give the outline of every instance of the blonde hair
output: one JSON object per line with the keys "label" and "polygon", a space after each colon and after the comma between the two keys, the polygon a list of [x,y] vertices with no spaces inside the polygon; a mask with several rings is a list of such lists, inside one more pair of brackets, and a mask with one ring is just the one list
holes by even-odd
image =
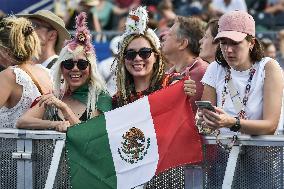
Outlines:
{"label": "blonde hair", "polygon": [[62,61],[70,59],[72,59],[82,53],[85,54],[86,57],[90,64],[90,78],[88,86],[89,86],[89,91],[87,103],[87,116],[92,111],[94,112],[96,109],[96,103],[98,99],[99,94],[102,92],[108,94],[105,83],[98,71],[97,69],[96,60],[96,55],[93,53],[85,53],[84,47],[81,45],[77,45],[75,49],[71,50],[67,44],[61,51],[59,57],[54,66],[53,78],[54,84],[54,94],[57,98],[62,99],[64,95],[67,91],[69,88],[68,83],[65,82],[62,78],[61,65]]}
{"label": "blonde hair", "polygon": [[38,37],[34,30],[34,29],[31,22],[25,18],[18,18],[14,16],[8,16],[10,17],[3,18],[3,19],[0,23],[0,45],[6,48],[11,52],[14,57],[12,57],[16,60],[16,64],[20,64],[24,62],[32,59],[32,57],[38,58],[39,55],[41,51],[40,42]]}
{"label": "blonde hair", "polygon": [[125,62],[124,53],[127,47],[131,41],[137,38],[142,37],[148,41],[154,50],[154,53],[155,51],[157,57],[156,61],[153,66],[153,73],[151,77],[150,84],[149,89],[148,87],[148,92],[153,92],[161,88],[162,80],[164,76],[165,70],[165,66],[163,61],[164,59],[162,55],[158,44],[156,40],[156,35],[151,32],[150,33],[148,29],[144,34],[132,34],[125,37],[124,37],[122,42],[120,45],[120,50],[118,56],[118,62],[116,71],[117,81],[117,88],[119,93],[117,101],[118,102],[118,106],[121,106],[130,103],[131,98],[130,100],[129,98],[131,94],[132,91],[136,89],[133,88],[134,83],[133,81],[133,77],[127,70],[125,66]]}

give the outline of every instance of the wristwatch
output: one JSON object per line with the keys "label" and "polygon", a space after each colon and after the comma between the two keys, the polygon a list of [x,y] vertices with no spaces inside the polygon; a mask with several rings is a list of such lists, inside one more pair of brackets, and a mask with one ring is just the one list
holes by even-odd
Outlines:
{"label": "wristwatch", "polygon": [[240,122],[240,118],[238,117],[234,117],[236,118],[236,122],[231,128],[230,126],[230,131],[236,132],[240,130],[241,127]]}

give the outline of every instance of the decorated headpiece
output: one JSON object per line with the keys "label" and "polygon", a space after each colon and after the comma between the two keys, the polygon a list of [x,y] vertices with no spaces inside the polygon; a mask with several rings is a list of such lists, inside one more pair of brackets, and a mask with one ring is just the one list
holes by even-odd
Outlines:
{"label": "decorated headpiece", "polygon": [[87,25],[86,19],[87,17],[85,12],[81,12],[76,18],[76,30],[74,38],[70,40],[65,43],[65,47],[62,49],[56,62],[53,69],[54,93],[58,98],[62,98],[68,90],[68,83],[63,80],[62,81],[61,63],[65,60],[72,59],[77,56],[83,53],[88,61],[90,65],[90,79],[88,82],[88,91],[89,89],[87,104],[87,113],[90,110],[96,110],[96,102],[99,94],[103,91],[107,93],[105,83],[97,69],[96,58],[95,50],[92,44],[92,37]]}
{"label": "decorated headpiece", "polygon": [[159,39],[153,30],[147,27],[147,24],[149,20],[148,15],[148,13],[145,7],[140,6],[136,9],[134,9],[129,12],[129,16],[127,18],[125,25],[126,28],[124,33],[122,36],[122,42],[127,36],[134,35],[138,35],[140,34],[149,36],[157,49],[161,48],[160,47],[160,43]]}
{"label": "decorated headpiece", "polygon": [[84,51],[86,54],[91,53],[95,53],[92,43],[92,37],[88,28],[87,29],[87,25],[86,18],[87,20],[87,15],[85,12],[81,12],[76,18],[76,31],[74,39],[72,39],[66,42],[66,46],[67,45],[69,50],[74,51],[77,47],[79,45],[83,46],[84,50]]}
{"label": "decorated headpiece", "polygon": [[125,63],[125,54],[124,54],[132,40],[141,37],[145,38],[151,45],[155,53],[156,61],[153,66],[153,70],[151,78],[150,86],[146,91],[150,93],[160,88],[164,75],[164,66],[163,57],[161,53],[160,47],[161,47],[159,39],[155,32],[151,29],[147,27],[148,20],[148,14],[145,8],[140,6],[136,9],[130,11],[126,21],[125,27],[125,32],[122,36],[120,41],[119,46],[118,62],[116,71],[117,81],[117,87],[119,94],[117,100],[119,106],[127,104],[131,101],[129,94],[134,90],[133,79],[131,75],[127,70]]}

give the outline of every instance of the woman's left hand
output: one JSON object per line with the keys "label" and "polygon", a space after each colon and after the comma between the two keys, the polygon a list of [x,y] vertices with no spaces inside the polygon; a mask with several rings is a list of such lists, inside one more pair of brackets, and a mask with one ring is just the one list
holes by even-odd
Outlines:
{"label": "woman's left hand", "polygon": [[235,124],[236,119],[233,117],[224,112],[221,108],[215,107],[216,112],[215,112],[205,109],[201,110],[203,111],[203,115],[204,121],[205,121],[207,126],[217,129],[219,128],[226,127],[230,128],[231,126]]}
{"label": "woman's left hand", "polygon": [[184,81],[184,90],[186,94],[190,97],[194,96],[196,93],[196,84],[194,80],[188,79]]}

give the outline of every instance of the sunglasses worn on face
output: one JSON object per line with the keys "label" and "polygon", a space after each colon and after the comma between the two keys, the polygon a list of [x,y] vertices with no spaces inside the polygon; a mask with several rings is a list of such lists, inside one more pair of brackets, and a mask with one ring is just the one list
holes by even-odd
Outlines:
{"label": "sunglasses worn on face", "polygon": [[77,60],[79,61],[73,61],[72,59],[68,59],[68,60],[61,61],[63,62],[61,63],[64,68],[68,70],[72,70],[75,66],[76,63],[78,69],[80,70],[84,70],[88,67],[89,63],[89,61],[82,59]]}
{"label": "sunglasses worn on face", "polygon": [[128,60],[134,60],[137,55],[138,54],[141,58],[145,60],[146,59],[150,57],[152,52],[153,52],[153,49],[149,48],[142,48],[140,49],[138,50],[140,51],[136,51],[131,49],[132,50],[126,50],[124,54],[124,57]]}

